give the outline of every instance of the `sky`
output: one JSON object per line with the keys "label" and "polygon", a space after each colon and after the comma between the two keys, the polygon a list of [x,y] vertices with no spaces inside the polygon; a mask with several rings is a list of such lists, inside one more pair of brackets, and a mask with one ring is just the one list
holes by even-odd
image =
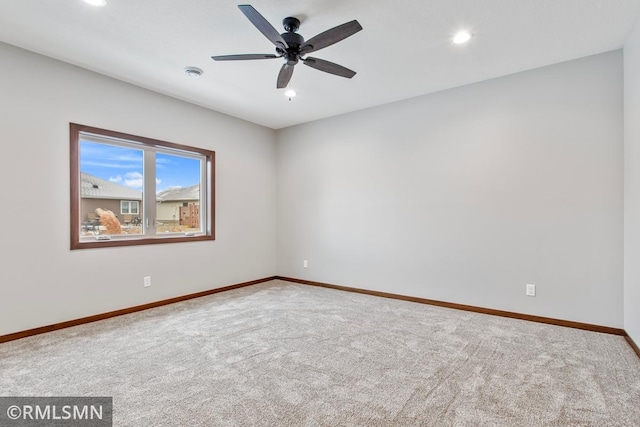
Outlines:
{"label": "sky", "polygon": [[[141,191],[143,182],[143,151],[136,149],[91,142],[81,141],[80,146],[80,168],[82,172],[128,187]],[[156,192],[178,187],[189,187],[200,183],[200,162],[196,159],[161,153],[156,153]]]}

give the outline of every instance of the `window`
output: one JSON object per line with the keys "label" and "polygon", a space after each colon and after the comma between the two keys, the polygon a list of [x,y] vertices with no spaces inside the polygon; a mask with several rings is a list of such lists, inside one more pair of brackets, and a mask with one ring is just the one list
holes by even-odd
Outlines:
{"label": "window", "polygon": [[138,201],[128,201],[123,200],[121,203],[120,212],[123,214],[138,214]]}
{"label": "window", "polygon": [[214,239],[215,152],[207,150],[71,123],[70,128],[71,204],[71,249],[179,242]]}

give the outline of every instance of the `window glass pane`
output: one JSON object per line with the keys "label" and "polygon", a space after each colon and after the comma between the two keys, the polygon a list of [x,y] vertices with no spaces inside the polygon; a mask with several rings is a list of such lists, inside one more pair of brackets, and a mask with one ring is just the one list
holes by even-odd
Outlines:
{"label": "window glass pane", "polygon": [[202,167],[203,161],[198,158],[158,152],[156,156],[156,225],[158,233],[171,233],[198,232],[202,230],[200,210],[202,200],[201,191]]}
{"label": "window glass pane", "polygon": [[139,149],[84,140],[81,133],[80,146],[80,169],[81,175],[80,216],[81,236],[100,235],[141,234],[142,226],[130,226],[131,220],[125,222],[124,214],[131,215],[129,201],[142,201],[143,171],[143,151]]}

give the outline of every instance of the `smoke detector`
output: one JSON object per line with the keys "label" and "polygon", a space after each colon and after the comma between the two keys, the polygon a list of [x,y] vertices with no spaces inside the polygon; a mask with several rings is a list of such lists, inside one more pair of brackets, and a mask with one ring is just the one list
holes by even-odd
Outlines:
{"label": "smoke detector", "polygon": [[195,78],[199,77],[203,74],[203,70],[199,68],[190,66],[184,69],[185,73],[189,76]]}

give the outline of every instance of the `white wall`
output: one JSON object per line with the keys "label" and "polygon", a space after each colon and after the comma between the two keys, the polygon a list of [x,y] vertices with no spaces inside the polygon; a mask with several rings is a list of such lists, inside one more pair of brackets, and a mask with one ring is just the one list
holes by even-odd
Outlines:
{"label": "white wall", "polygon": [[[273,131],[0,43],[0,127],[5,155],[0,170],[3,198],[8,208],[0,211],[2,225],[0,283],[0,335],[277,274],[357,287],[617,327],[623,327],[622,242],[622,56],[620,50],[278,131]],[[210,242],[69,251],[69,121],[216,150],[217,154],[217,240]],[[640,142],[640,128],[628,118],[640,108],[638,29],[626,47],[626,211],[625,328],[640,342],[640,269],[631,262],[640,252],[640,189]],[[524,297],[525,283],[538,284],[538,297]],[[153,287],[142,288],[144,275],[152,275]],[[302,259],[309,259],[309,269],[302,268]]]}
{"label": "white wall", "polygon": [[[201,108],[4,44],[0,43],[0,127],[3,151],[1,173],[3,208],[0,212],[2,261],[0,271],[0,335],[273,275],[276,271],[275,246],[275,131]],[[214,150],[217,156],[216,241],[69,251],[69,121]],[[144,289],[141,282],[146,274],[152,276],[152,286]]]}
{"label": "white wall", "polygon": [[638,24],[624,46],[624,138],[625,142],[624,149],[625,162],[624,213],[624,327],[631,338],[640,346],[640,24]]}
{"label": "white wall", "polygon": [[[278,275],[614,327],[623,327],[623,74],[622,51],[606,53],[277,131],[278,243]],[[526,283],[537,284],[538,297],[525,297]],[[309,259],[309,268],[303,269],[303,259]]]}

